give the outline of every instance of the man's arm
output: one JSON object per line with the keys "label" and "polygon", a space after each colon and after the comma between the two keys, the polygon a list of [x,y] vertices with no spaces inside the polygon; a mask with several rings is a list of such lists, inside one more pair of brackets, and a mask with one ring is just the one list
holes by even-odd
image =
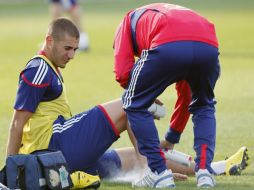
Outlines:
{"label": "man's arm", "polygon": [[23,128],[26,123],[33,113],[26,111],[21,111],[15,110],[13,116],[10,127],[8,140],[6,154],[7,156],[11,155],[16,154],[18,153],[21,146],[22,135],[23,133]]}
{"label": "man's arm", "polygon": [[189,85],[187,81],[181,81],[177,82],[175,87],[177,92],[177,98],[178,96],[175,106],[174,111],[171,118],[170,123],[170,127],[179,132],[183,132],[184,129],[188,121],[190,114],[188,110],[189,105],[191,101],[191,91]]}
{"label": "man's arm", "polygon": [[122,22],[118,28],[115,35],[114,44],[114,68],[115,78],[123,88],[126,88],[128,84],[129,76],[135,62],[132,40],[131,34],[130,15],[129,17],[130,11],[124,18]]}
{"label": "man's arm", "polygon": [[175,106],[174,111],[172,115],[170,123],[170,127],[168,131],[165,136],[165,141],[161,141],[161,147],[171,149],[173,148],[174,144],[179,143],[180,137],[188,121],[190,114],[188,110],[189,105],[191,101],[191,91],[189,85],[186,81],[180,81],[176,83],[177,99]]}

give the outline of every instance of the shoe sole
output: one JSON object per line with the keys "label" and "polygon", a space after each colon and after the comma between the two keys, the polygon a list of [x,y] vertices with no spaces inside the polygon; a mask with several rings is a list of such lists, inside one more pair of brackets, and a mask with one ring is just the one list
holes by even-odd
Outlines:
{"label": "shoe sole", "polygon": [[216,182],[212,176],[208,174],[202,174],[197,177],[197,181],[199,181],[199,179],[203,177],[207,177],[211,179],[212,183],[202,182],[204,183],[198,184],[197,183],[197,187],[200,188],[211,188],[216,186]]}
{"label": "shoe sole", "polygon": [[242,170],[244,170],[248,165],[249,156],[248,155],[248,150],[246,147],[245,150],[244,150],[242,159],[241,163],[232,167],[229,171],[229,175],[241,175]]}
{"label": "shoe sole", "polygon": [[241,164],[242,169],[245,169],[248,165],[249,155],[248,154],[248,150],[249,149],[245,148],[243,158]]}

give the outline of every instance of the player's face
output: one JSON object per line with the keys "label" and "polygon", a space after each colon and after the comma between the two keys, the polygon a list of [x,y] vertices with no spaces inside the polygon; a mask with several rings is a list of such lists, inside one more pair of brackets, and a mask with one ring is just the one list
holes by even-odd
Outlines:
{"label": "player's face", "polygon": [[78,48],[79,39],[77,39],[74,37],[70,36],[66,34],[63,38],[62,40],[53,40],[51,52],[52,60],[51,60],[52,62],[56,67],[65,68],[66,64],[71,60],[69,59],[73,59],[75,55],[75,53]]}

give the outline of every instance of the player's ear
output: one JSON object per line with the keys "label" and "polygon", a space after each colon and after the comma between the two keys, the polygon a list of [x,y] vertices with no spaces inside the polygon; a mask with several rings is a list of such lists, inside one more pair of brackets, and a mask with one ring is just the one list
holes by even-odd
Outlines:
{"label": "player's ear", "polygon": [[46,42],[47,46],[52,46],[53,39],[51,35],[47,35],[46,38]]}

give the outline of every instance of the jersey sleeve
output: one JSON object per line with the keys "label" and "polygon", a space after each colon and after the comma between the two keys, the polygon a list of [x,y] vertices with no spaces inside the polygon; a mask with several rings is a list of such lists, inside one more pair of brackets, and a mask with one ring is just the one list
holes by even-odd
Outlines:
{"label": "jersey sleeve", "polygon": [[34,113],[37,107],[41,101],[46,91],[49,86],[51,79],[51,75],[49,67],[43,60],[39,60],[37,59],[29,62],[24,70],[22,71],[20,75],[19,82],[14,109],[19,110],[25,110]]}
{"label": "jersey sleeve", "polygon": [[165,136],[165,139],[169,142],[175,144],[175,143],[179,143],[180,137],[188,121],[190,114],[188,110],[189,105],[191,101],[191,93],[189,85],[187,82],[188,81],[181,81],[176,83],[177,99],[175,106],[174,111],[171,118],[170,123],[170,127]]}
{"label": "jersey sleeve", "polygon": [[116,82],[117,80],[123,88],[126,88],[128,83],[130,72],[135,62],[134,53],[131,34],[130,18],[129,13],[124,17],[124,19],[118,28],[115,35],[114,46],[114,70]]}

